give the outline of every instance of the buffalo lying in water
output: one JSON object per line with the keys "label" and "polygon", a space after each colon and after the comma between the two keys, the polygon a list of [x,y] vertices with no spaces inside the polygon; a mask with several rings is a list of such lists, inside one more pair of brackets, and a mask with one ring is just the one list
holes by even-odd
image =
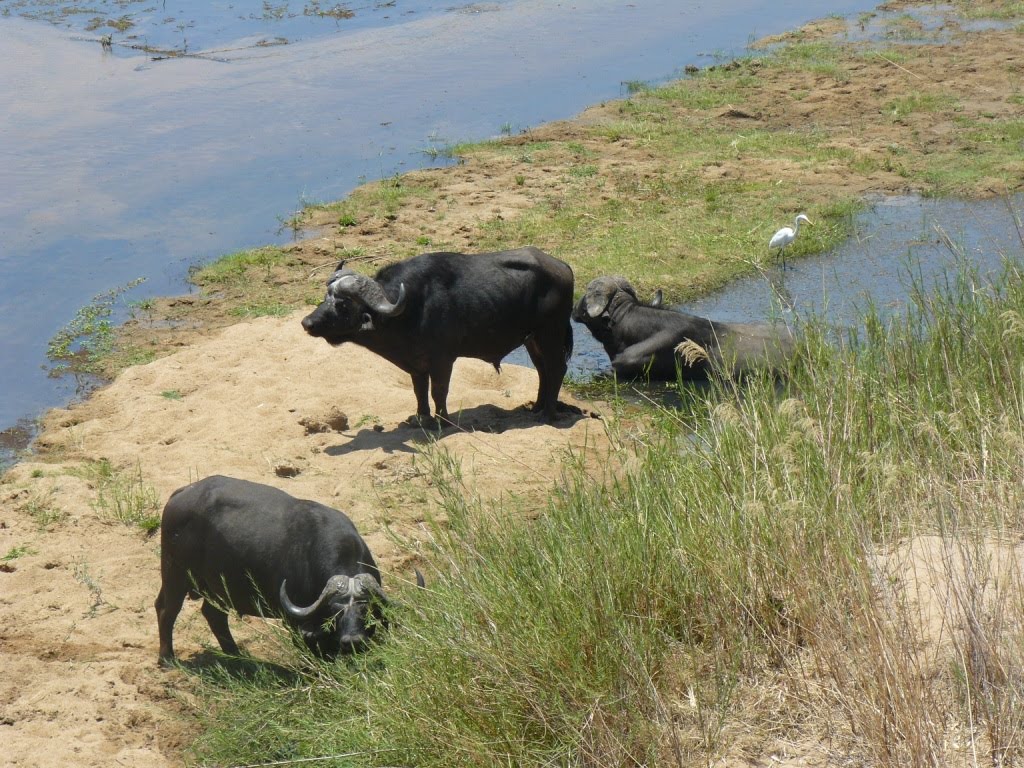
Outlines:
{"label": "buffalo lying in water", "polygon": [[640,302],[632,285],[622,276],[605,276],[592,280],[573,312],[573,319],[585,325],[604,347],[616,375],[623,378],[648,377],[655,380],[675,380],[678,374],[684,379],[706,379],[712,371],[738,377],[757,369],[778,369],[792,355],[794,340],[791,330],[781,325],[716,322],[661,306],[660,290],[653,303],[646,305]]}
{"label": "buffalo lying in water", "polygon": [[476,255],[440,252],[420,255],[382,268],[372,279],[339,265],[329,281],[325,300],[301,322],[306,332],[335,346],[349,341],[368,348],[411,375],[417,403],[416,419],[431,421],[428,387],[438,416],[447,417],[447,398],[453,366],[458,357],[472,357],[492,363],[497,370],[503,358],[519,346],[525,346],[540,378],[534,412],[542,412],[549,421],[555,419],[558,395],[572,349],[571,315],[574,280],[570,266],[534,247]]}

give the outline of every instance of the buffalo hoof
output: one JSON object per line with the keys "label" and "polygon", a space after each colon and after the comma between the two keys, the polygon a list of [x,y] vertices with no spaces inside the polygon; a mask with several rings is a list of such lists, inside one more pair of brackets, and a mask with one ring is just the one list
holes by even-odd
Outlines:
{"label": "buffalo hoof", "polygon": [[535,405],[531,408],[531,412],[535,414],[544,414],[541,418],[542,422],[551,424],[557,422],[564,416],[575,417],[582,416],[584,413],[582,409],[577,406],[568,404],[557,400],[553,414],[548,413],[545,408]]}
{"label": "buffalo hoof", "polygon": [[444,419],[439,419],[429,415],[426,416],[418,414],[414,414],[406,419],[403,423],[407,427],[418,428],[429,431],[440,431],[445,426],[451,423]]}

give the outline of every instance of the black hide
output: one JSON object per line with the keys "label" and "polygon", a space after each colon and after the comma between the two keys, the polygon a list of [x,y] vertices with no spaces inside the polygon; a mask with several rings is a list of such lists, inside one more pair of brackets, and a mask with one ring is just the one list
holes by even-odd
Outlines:
{"label": "black hide", "polygon": [[540,378],[534,411],[554,420],[558,395],[572,349],[573,272],[569,266],[536,248],[526,247],[513,250],[487,254],[427,253],[384,267],[371,279],[340,266],[329,281],[325,300],[301,322],[306,332],[335,346],[349,341],[364,346],[410,374],[417,403],[417,417],[430,419],[428,388],[438,415],[447,417],[447,398],[452,368],[457,357],[469,357],[491,362],[497,369],[505,355],[524,344]]}
{"label": "black hide", "polygon": [[312,616],[299,620],[283,611],[279,597],[282,583],[287,582],[287,595],[296,605],[304,607],[315,603],[331,577],[369,574],[379,589],[380,574],[367,546],[346,514],[316,502],[297,499],[273,487],[222,476],[211,476],[174,491],[164,509],[161,527],[161,588],[155,604],[160,638],[160,659],[164,664],[174,659],[172,629],[185,597],[204,598],[202,612],[223,650],[231,655],[239,652],[228,628],[227,610],[246,615],[282,617],[294,625],[312,651],[324,657],[360,649],[372,636],[379,619],[379,601],[333,593]]}
{"label": "black hide", "polygon": [[[599,277],[591,282],[573,311],[572,319],[585,325],[606,350],[616,375],[622,378],[643,378],[670,381],[680,376],[684,379],[706,379],[712,370],[738,377],[757,368],[778,368],[792,354],[794,342],[791,332],[784,326],[717,322],[660,306],[660,291],[651,305],[641,304],[632,286],[624,277]],[[689,341],[698,346],[686,345],[680,352],[679,345]]]}

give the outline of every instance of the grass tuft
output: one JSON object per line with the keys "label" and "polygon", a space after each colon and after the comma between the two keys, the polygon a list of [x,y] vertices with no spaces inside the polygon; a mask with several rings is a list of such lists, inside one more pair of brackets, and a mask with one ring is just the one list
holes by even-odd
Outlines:
{"label": "grass tuft", "polygon": [[285,262],[287,256],[277,247],[264,247],[235,253],[220,258],[215,261],[192,272],[191,279],[195,284],[203,286],[209,285],[222,286],[234,284],[245,280],[251,267],[262,271],[266,277],[270,276],[272,268]]}
{"label": "grass tuft", "polygon": [[88,481],[97,493],[92,506],[102,518],[139,528],[148,535],[154,533],[160,526],[159,499],[155,490],[144,482],[140,465],[132,469],[118,470],[106,459],[100,459],[82,466],[76,473]]}
{"label": "grass tuft", "polygon": [[106,360],[114,351],[115,325],[114,315],[118,300],[124,293],[142,283],[145,278],[140,278],[94,297],[90,303],[79,309],[74,318],[51,338],[47,346],[47,357],[53,364],[50,375],[58,376],[68,372],[98,373]]}
{"label": "grass tuft", "polygon": [[7,563],[11,562],[25,556],[33,555],[38,553],[38,551],[29,545],[15,545],[10,548],[4,556],[0,557],[0,562]]}

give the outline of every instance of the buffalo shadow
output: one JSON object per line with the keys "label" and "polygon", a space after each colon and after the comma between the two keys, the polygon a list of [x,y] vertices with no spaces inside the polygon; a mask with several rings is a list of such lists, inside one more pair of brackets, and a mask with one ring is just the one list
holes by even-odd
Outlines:
{"label": "buffalo shadow", "polygon": [[298,684],[302,679],[302,674],[296,669],[276,662],[244,655],[230,655],[211,647],[198,652],[186,658],[176,658],[170,666],[171,669],[178,669],[209,684],[215,685],[230,681],[239,682],[261,682],[283,687]]}
{"label": "buffalo shadow", "polygon": [[[388,430],[378,427],[371,429],[362,429],[350,440],[343,444],[329,446],[323,451],[330,456],[343,456],[357,451],[380,449],[389,454],[398,452],[409,453],[417,452],[414,444],[435,442],[453,434],[467,432],[478,432],[498,434],[515,429],[525,429],[543,424],[542,417],[525,404],[508,410],[492,404],[484,404],[479,406],[463,409],[451,414],[447,418],[437,417],[434,425],[419,423],[414,416]],[[596,414],[584,410],[576,406],[559,401],[557,405],[558,417],[551,425],[561,429],[570,428],[583,418],[597,418]]]}

